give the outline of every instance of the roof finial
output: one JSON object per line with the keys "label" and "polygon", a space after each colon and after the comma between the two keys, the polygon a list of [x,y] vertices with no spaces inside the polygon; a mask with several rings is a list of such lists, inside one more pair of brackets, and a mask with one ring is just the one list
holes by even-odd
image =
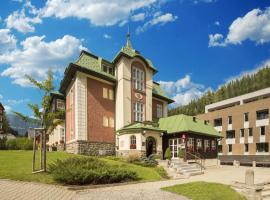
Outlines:
{"label": "roof finial", "polygon": [[128,27],[127,40],[126,47],[132,49],[132,45],[131,42],[130,37],[129,24]]}

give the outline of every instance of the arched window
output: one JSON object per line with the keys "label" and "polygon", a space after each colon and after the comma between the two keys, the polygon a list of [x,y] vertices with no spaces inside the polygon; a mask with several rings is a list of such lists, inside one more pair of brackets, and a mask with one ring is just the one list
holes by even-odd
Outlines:
{"label": "arched window", "polygon": [[137,136],[134,135],[130,136],[130,149],[136,149],[136,137]]}
{"label": "arched window", "polygon": [[133,67],[132,71],[132,75],[133,83],[135,89],[140,91],[144,91],[144,87],[145,77],[144,71],[136,67]]}

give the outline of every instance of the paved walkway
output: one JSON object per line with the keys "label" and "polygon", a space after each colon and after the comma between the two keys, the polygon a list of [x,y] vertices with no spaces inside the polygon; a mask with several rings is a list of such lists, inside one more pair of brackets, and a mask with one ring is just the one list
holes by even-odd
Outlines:
{"label": "paved walkway", "polygon": [[[130,200],[138,200],[142,199],[146,200],[151,199],[161,200],[165,199],[176,200],[186,200],[186,198],[167,192],[160,190],[160,188],[176,184],[187,183],[187,182],[198,181],[218,182],[220,183],[229,184],[233,181],[237,181],[244,182],[244,177],[246,169],[252,169],[249,167],[241,167],[237,168],[230,166],[224,166],[220,167],[214,167],[208,168],[205,172],[205,174],[192,177],[188,179],[183,179],[163,181],[134,184],[123,185],[111,187],[88,189],[80,191],[76,191],[67,190],[66,187],[42,184],[7,180],[0,180],[0,200],[40,200],[38,199],[46,200],[86,200],[117,200],[121,199]],[[270,181],[270,168],[253,168],[255,172],[255,183]]]}

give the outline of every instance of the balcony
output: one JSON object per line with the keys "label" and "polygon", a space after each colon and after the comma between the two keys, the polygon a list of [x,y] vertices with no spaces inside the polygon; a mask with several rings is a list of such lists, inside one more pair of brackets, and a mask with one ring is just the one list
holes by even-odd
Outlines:
{"label": "balcony", "polygon": [[232,130],[233,128],[232,124],[228,124],[227,130]]}
{"label": "balcony", "polygon": [[245,121],[244,123],[244,127],[245,129],[249,128],[249,121]]}
{"label": "balcony", "polygon": [[248,139],[248,143],[253,143],[253,136],[249,136]]}
{"label": "balcony", "polygon": [[222,132],[222,126],[215,126],[214,128],[217,130],[215,131]]}
{"label": "balcony", "polygon": [[240,137],[240,143],[243,144],[244,144],[245,140],[245,137]]}
{"label": "balcony", "polygon": [[227,138],[226,140],[226,144],[235,144],[235,138]]}
{"label": "balcony", "polygon": [[269,125],[269,118],[265,118],[267,119],[257,119],[256,122],[256,127],[267,126]]}

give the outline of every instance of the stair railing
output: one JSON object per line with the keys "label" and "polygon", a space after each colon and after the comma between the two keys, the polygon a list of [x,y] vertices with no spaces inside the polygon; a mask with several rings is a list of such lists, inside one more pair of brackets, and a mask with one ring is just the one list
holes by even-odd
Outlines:
{"label": "stair railing", "polygon": [[189,153],[191,152],[186,151],[186,155],[185,156],[186,160],[192,160],[188,158],[192,157],[191,158],[193,157],[196,163],[200,165],[201,169],[201,172],[205,167],[205,162],[201,155],[198,153],[200,155],[198,156],[195,154]]}

